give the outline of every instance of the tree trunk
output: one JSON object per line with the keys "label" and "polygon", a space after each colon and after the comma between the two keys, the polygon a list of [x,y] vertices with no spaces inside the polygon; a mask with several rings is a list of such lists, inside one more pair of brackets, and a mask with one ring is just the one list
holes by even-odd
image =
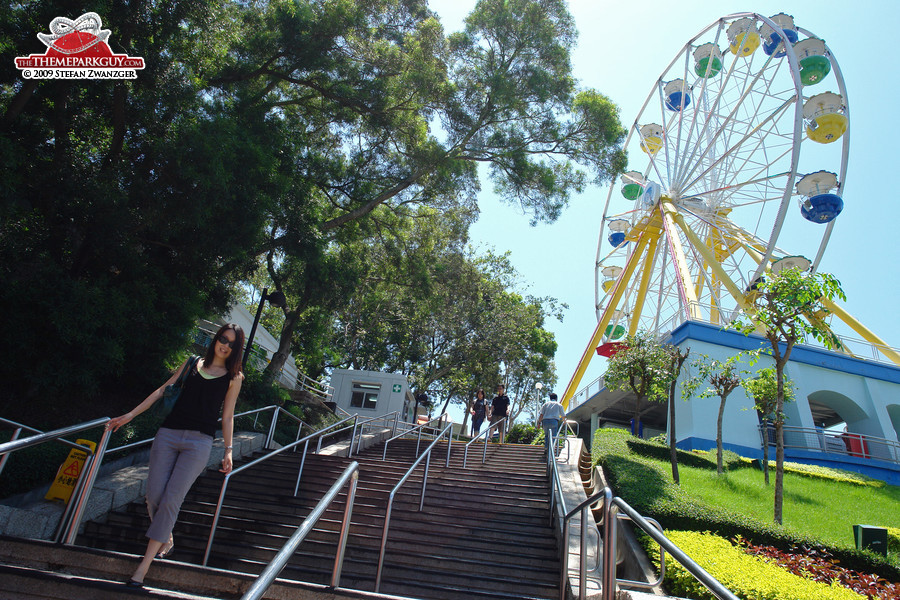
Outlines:
{"label": "tree trunk", "polygon": [[641,419],[640,414],[641,398],[638,396],[636,399],[635,411],[633,419],[633,434],[637,437],[641,438]]}
{"label": "tree trunk", "polygon": [[720,404],[717,421],[717,474],[722,475],[724,471],[723,468],[723,419],[726,397],[720,397]]}
{"label": "tree trunk", "polygon": [[263,373],[263,380],[266,384],[270,385],[275,382],[282,370],[284,365],[291,353],[291,342],[293,337],[293,333],[299,319],[299,309],[294,310],[286,313],[284,323],[279,340],[279,347],[266,367]]}
{"label": "tree trunk", "polygon": [[674,389],[674,385],[670,393],[669,404],[669,438],[670,458],[673,480],[676,485],[680,485],[677,457],[676,439],[675,418]]}
{"label": "tree trunk", "polygon": [[775,425],[776,447],[776,467],[775,480],[774,503],[774,521],[780,525],[783,521],[782,510],[783,512],[783,474],[784,452],[783,425],[783,419],[776,417]]}

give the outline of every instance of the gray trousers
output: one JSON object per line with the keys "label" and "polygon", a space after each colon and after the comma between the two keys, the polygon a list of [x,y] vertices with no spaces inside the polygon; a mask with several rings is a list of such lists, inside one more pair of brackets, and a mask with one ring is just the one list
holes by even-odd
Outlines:
{"label": "gray trousers", "polygon": [[146,497],[146,501],[151,522],[146,534],[148,538],[164,543],[168,541],[177,518],[182,502],[196,479],[207,467],[213,443],[213,438],[199,431],[159,428],[151,447]]}

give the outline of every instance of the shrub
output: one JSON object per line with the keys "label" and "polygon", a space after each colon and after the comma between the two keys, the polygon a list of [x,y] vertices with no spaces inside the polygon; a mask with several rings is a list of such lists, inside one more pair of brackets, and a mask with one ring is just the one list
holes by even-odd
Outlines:
{"label": "shrub", "polygon": [[[667,537],[727,588],[745,600],[859,600],[860,595],[836,583],[826,584],[795,575],[773,563],[749,555],[723,538],[707,532],[701,533],[693,531],[667,531]],[[667,587],[671,593],[699,599],[715,599],[713,595],[678,563],[672,559],[672,568],[667,570]]]}
{"label": "shrub", "polygon": [[506,438],[506,443],[537,444],[543,444],[543,430],[538,428],[533,425],[520,423],[513,426],[509,431]]}
{"label": "shrub", "polygon": [[887,548],[889,553],[900,555],[900,528],[887,527],[888,537],[888,546]]}

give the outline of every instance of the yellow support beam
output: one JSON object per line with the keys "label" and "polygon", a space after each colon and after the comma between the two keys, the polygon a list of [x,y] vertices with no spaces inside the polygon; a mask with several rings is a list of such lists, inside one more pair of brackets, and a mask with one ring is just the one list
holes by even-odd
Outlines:
{"label": "yellow support beam", "polygon": [[841,307],[832,301],[823,297],[821,301],[824,307],[831,312],[860,335],[867,341],[873,344],[881,353],[895,364],[900,366],[900,355],[873,332],[863,325],[848,313]]}
{"label": "yellow support beam", "polygon": [[663,197],[660,201],[660,208],[662,212],[667,239],[674,256],[674,261],[677,271],[678,278],[681,284],[680,289],[683,295],[683,301],[687,304],[690,318],[700,319],[700,309],[698,297],[682,246],[680,238],[674,230],[673,218],[677,216],[684,222],[682,216],[677,211],[669,198]]}
{"label": "yellow support beam", "polygon": [[754,311],[752,307],[747,301],[742,290],[739,289],[727,274],[719,263],[715,261],[714,255],[696,235],[686,223],[683,216],[674,211],[670,204],[667,210],[664,203],[664,208],[671,216],[674,221],[685,234],[690,242],[708,263],[711,269],[725,286],[741,308],[752,318]]}
{"label": "yellow support beam", "polygon": [[650,282],[650,278],[652,274],[656,257],[656,253],[661,232],[660,228],[647,233],[651,238],[648,245],[646,261],[645,259],[638,292],[636,297],[630,324],[629,325],[629,335],[634,335],[636,334]]}
{"label": "yellow support beam", "polygon": [[563,395],[561,402],[566,409],[570,400],[574,395],[602,337],[607,326],[622,297],[627,286],[626,283],[630,280],[645,249],[652,236],[648,235],[642,235],[636,244],[635,249],[628,261],[615,286],[609,301],[600,319],[576,369]]}

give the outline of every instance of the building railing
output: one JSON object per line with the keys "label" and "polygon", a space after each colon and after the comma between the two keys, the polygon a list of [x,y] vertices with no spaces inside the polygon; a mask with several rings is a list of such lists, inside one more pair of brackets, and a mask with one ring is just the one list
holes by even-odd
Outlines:
{"label": "building railing", "polygon": [[[820,428],[807,428],[791,426],[783,426],[785,449],[793,449],[869,459],[876,459],[900,464],[900,442],[880,437],[848,432],[838,432]],[[775,446],[775,424],[769,423],[767,428],[762,423],[759,427],[761,444],[766,444],[766,437],[770,446]]]}
{"label": "building railing", "polygon": [[340,531],[335,561],[332,573],[331,588],[339,587],[340,579],[359,475],[359,464],[354,460],[343,472],[318,503],[242,597],[241,600],[257,600],[261,599],[316,524],[324,515],[326,510],[337,498],[340,491],[349,483],[346,504]]}
{"label": "building railing", "polygon": [[581,404],[585,402],[598,393],[605,387],[604,377],[600,376],[595,379],[576,392],[570,400],[567,408],[567,412],[572,410]]}
{"label": "building railing", "polygon": [[[881,352],[885,350],[900,354],[900,349],[882,344],[877,344],[847,335],[835,334],[844,350],[833,350],[839,353],[843,353],[854,357],[886,364],[894,365],[895,363]],[[684,311],[678,310],[668,319],[659,325],[657,330],[661,332],[670,332],[687,321]],[[813,348],[821,349],[821,347],[813,344],[811,339],[799,340],[798,345],[803,345]],[[723,323],[713,323],[704,319],[690,319],[699,322],[725,328]],[[710,314],[711,306],[697,303],[706,314]]]}

